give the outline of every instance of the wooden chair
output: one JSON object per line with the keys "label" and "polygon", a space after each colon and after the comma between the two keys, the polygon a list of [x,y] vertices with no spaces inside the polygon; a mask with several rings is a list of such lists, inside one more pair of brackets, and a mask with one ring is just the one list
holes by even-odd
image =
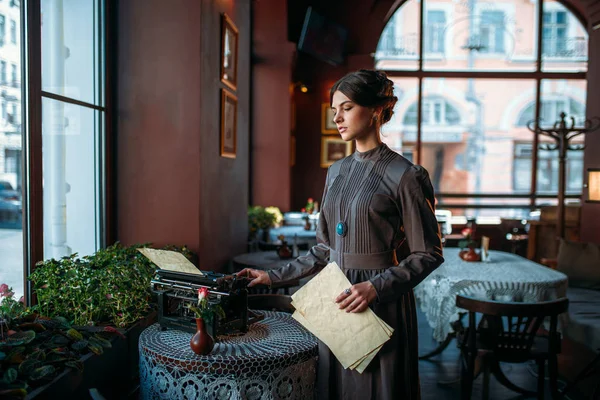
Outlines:
{"label": "wooden chair", "polygon": [[[455,298],[457,307],[467,310],[469,315],[469,326],[457,341],[461,352],[461,398],[470,400],[473,381],[479,373],[475,368],[477,356],[481,359],[484,374],[483,387],[484,399],[489,397],[489,378],[491,372],[501,384],[514,391],[529,396],[544,397],[544,384],[545,364],[548,363],[549,378],[552,397],[558,399],[557,374],[557,355],[561,349],[561,335],[557,331],[557,316],[568,309],[568,298],[553,301],[533,303],[509,303],[481,300],[459,295]],[[538,366],[538,380],[537,391],[526,390],[512,383],[504,374],[500,366],[499,362],[520,363],[535,359]],[[543,329],[543,321],[549,317],[550,326],[547,332]],[[476,325],[476,313],[482,314],[480,322]]]}
{"label": "wooden chair", "polygon": [[294,309],[291,303],[291,296],[278,294],[257,294],[253,295],[248,295],[248,305],[249,309],[261,310],[274,311],[281,311],[290,313],[294,313]]}

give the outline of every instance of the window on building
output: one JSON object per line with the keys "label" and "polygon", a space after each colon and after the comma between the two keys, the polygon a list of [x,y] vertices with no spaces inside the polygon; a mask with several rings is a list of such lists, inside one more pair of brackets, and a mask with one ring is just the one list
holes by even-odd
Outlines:
{"label": "window on building", "polygon": [[[455,107],[454,107],[443,98],[427,98],[423,100],[422,125],[457,125],[460,121],[460,117],[458,112]],[[407,110],[404,117],[404,126],[417,125],[418,103],[413,103]]]}
{"label": "window on building", "polygon": [[427,10],[427,22],[425,26],[428,31],[426,34],[425,52],[430,53],[444,53],[445,46],[444,44],[446,24],[446,17],[444,11],[438,10]]}
{"label": "window on building", "polygon": [[[560,120],[560,115],[563,111],[566,114],[567,118],[574,117],[577,125],[581,126],[585,120],[585,106],[579,102],[569,98],[562,98],[558,99],[541,100],[541,105],[540,116],[541,120],[540,125],[543,126],[551,125]],[[517,126],[526,126],[529,122],[534,120],[535,114],[535,102],[531,102],[521,113],[517,122]]]}
{"label": "window on building", "polygon": [[504,13],[501,11],[482,11],[479,31],[480,39],[480,45],[481,47],[480,52],[487,53],[504,53],[505,49],[504,42],[505,28]]}
{"label": "window on building", "polygon": [[567,11],[551,11],[543,13],[544,24],[543,28],[542,39],[543,54],[546,56],[555,57],[566,56],[568,43],[567,38]]}
{"label": "window on building", "polygon": [[7,80],[7,63],[4,61],[0,61],[0,84],[6,84]]}
{"label": "window on building", "polygon": [[[558,192],[559,159],[557,150],[548,150],[541,148],[538,151],[537,182],[537,192],[541,194],[552,194]],[[514,151],[513,176],[514,191],[519,192],[528,193],[530,188],[531,180],[533,147],[531,143],[515,143]],[[580,193],[583,182],[583,150],[569,150],[565,161],[566,169],[566,189],[568,193]]]}
{"label": "window on building", "polygon": [[4,163],[5,173],[17,173],[20,166],[21,150],[9,149],[5,149],[5,156]]}
{"label": "window on building", "polygon": [[17,65],[13,63],[12,65],[11,63],[11,84],[14,85],[16,84],[17,80],[17,69],[18,69]]}
{"label": "window on building", "polygon": [[5,16],[1,14],[0,15],[0,46],[4,45],[6,28],[5,29],[6,20]]}
{"label": "window on building", "polygon": [[17,43],[17,35],[16,22],[13,20],[11,20],[10,23],[10,37],[12,45]]}

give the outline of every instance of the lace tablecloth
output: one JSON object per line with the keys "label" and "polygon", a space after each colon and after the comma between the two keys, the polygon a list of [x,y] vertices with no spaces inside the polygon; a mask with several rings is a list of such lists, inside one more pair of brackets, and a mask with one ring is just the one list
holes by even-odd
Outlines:
{"label": "lace tablecloth", "polygon": [[257,399],[309,399],[314,398],[318,344],[316,338],[306,330],[286,313],[261,311],[266,316],[263,320],[251,325],[248,333],[240,336],[221,336],[210,355],[200,356],[192,352],[189,345],[192,334],[174,330],[161,331],[157,323],[143,331],[139,339],[140,361],[140,383],[142,399]]}
{"label": "lace tablecloth", "polygon": [[445,262],[414,289],[415,295],[433,331],[433,338],[442,342],[452,330],[451,324],[459,319],[459,312],[463,312],[455,306],[456,294],[465,294],[480,298],[501,301],[536,302],[565,297],[567,287],[567,276],[561,273],[514,254],[497,251],[490,251],[490,262],[466,262],[458,257],[459,248],[444,248]]}

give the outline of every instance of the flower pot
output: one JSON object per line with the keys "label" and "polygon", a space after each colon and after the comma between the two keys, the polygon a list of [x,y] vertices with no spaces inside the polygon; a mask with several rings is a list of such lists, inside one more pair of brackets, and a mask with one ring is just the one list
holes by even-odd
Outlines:
{"label": "flower pot", "polygon": [[190,346],[193,352],[200,355],[205,355],[209,354],[212,350],[214,346],[214,340],[208,333],[205,324],[204,320],[201,318],[196,318],[197,331],[192,337],[190,341]]}

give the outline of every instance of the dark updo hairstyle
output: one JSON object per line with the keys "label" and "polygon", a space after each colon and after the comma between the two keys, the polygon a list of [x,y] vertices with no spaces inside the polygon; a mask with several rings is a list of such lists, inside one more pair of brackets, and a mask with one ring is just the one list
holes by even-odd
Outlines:
{"label": "dark updo hairstyle", "polygon": [[336,82],[330,90],[330,105],[332,104],[334,92],[339,91],[360,106],[376,108],[380,107],[382,111],[380,119],[380,124],[384,124],[390,120],[393,114],[393,109],[398,99],[393,93],[394,83],[387,76],[384,72],[373,70],[362,69],[357,71],[349,73]]}

